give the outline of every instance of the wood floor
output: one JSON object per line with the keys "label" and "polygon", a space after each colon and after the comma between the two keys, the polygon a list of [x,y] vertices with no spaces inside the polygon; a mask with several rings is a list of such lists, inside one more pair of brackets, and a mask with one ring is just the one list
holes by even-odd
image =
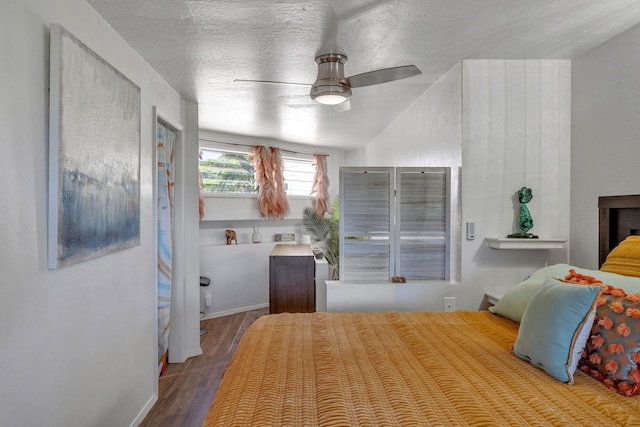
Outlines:
{"label": "wood floor", "polygon": [[159,380],[159,399],[140,425],[144,427],[201,427],[206,413],[212,401],[220,382],[222,373],[228,364],[232,354],[228,352],[236,334],[244,319],[246,313],[238,313],[233,315],[202,321],[201,328],[206,329],[207,333],[201,336],[202,355],[190,358],[185,362],[180,364],[170,364]]}

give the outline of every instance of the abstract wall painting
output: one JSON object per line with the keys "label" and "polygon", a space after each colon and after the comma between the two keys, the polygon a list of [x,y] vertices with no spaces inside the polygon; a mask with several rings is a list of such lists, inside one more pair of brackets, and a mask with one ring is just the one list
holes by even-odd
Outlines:
{"label": "abstract wall painting", "polygon": [[50,269],[60,268],[140,245],[140,177],[141,99],[140,88],[58,24],[51,24],[50,103],[48,265]]}

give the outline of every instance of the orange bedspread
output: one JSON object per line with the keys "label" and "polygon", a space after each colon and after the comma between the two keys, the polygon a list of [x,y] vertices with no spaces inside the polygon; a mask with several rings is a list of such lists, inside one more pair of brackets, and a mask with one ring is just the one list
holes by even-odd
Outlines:
{"label": "orange bedspread", "polygon": [[629,398],[618,395],[582,372],[577,372],[573,386],[558,382],[541,370],[510,354],[519,327],[516,323],[488,312],[459,312],[450,313],[427,313],[281,314],[261,317],[247,330],[228,368],[203,426],[411,426],[526,426],[577,426],[640,425],[640,396]]}

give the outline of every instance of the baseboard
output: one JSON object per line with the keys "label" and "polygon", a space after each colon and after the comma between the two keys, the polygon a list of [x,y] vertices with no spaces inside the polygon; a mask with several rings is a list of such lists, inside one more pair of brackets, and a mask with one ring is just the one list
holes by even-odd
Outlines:
{"label": "baseboard", "polygon": [[203,352],[201,348],[199,347],[189,350],[188,350],[186,354],[187,358],[198,356],[203,354]]}
{"label": "baseboard", "polygon": [[262,308],[269,307],[269,303],[262,303],[264,304],[259,304],[251,306],[244,307],[212,313],[207,314],[199,319],[201,320],[206,320],[226,316],[242,312],[258,309]]}
{"label": "baseboard", "polygon": [[134,420],[130,425],[130,427],[136,427],[140,425],[146,416],[147,416],[158,399],[158,393],[156,390],[152,395],[143,407]]}

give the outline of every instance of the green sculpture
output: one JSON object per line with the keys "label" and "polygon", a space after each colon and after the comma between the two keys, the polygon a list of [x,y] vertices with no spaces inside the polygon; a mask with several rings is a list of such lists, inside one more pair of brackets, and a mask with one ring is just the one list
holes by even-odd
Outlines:
{"label": "green sculpture", "polygon": [[520,203],[520,212],[518,221],[518,225],[520,232],[508,235],[509,238],[537,238],[539,237],[528,232],[533,226],[533,220],[529,210],[526,204],[532,200],[532,189],[523,186],[518,192],[518,195]]}

